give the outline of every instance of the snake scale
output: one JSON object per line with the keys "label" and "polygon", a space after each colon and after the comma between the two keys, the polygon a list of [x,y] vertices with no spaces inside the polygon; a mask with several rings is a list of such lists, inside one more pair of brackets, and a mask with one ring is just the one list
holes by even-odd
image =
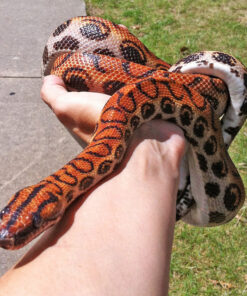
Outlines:
{"label": "snake scale", "polygon": [[177,220],[181,219],[190,224],[202,226],[211,226],[226,223],[232,219],[244,203],[245,195],[244,187],[240,176],[229,156],[227,149],[245,121],[247,114],[247,70],[240,62],[230,55],[218,51],[196,53],[184,58],[172,66],[161,60],[152,53],[134,36],[125,27],[97,17],[75,17],[60,25],[49,38],[43,53],[43,75],[54,74],[63,79],[68,88],[80,91],[95,91],[111,95],[103,110],[90,143],[81,153],[59,170],[36,184],[25,188],[14,194],[6,206],[0,213],[0,246],[7,249],[17,249],[26,244],[46,229],[59,221],[68,205],[113,171],[122,160],[132,134],[144,122],[155,119],[162,119],[176,124],[182,129],[188,143],[188,149],[181,166],[179,188],[177,195]]}

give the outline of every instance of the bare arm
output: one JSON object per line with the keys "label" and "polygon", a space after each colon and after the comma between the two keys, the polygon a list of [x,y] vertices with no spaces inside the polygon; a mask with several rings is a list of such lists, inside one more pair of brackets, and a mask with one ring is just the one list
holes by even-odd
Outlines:
{"label": "bare arm", "polygon": [[[184,149],[184,139],[181,130],[172,124],[156,121],[144,125],[136,132],[121,168],[115,175],[95,188],[85,200],[79,199],[69,209],[60,223],[48,231],[15,268],[9,271],[0,281],[0,295],[54,295],[134,295],[166,295],[168,288],[169,267],[175,220],[175,209],[177,186],[179,171],[179,165]],[[94,94],[94,101],[99,102],[93,107],[88,99],[87,94],[75,93],[67,94],[62,85],[49,78],[42,90],[42,95],[44,99],[52,108],[62,122],[77,133],[84,140],[88,139],[104,103],[107,98],[98,94]],[[63,104],[66,95],[75,101],[70,105]],[[88,111],[91,107],[92,113],[82,125]]]}

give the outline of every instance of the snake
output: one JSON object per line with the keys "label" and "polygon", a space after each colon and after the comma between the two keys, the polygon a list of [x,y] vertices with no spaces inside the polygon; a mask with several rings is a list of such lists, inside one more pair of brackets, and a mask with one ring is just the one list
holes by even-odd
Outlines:
{"label": "snake", "polygon": [[111,96],[105,105],[96,126],[90,142],[81,153],[57,171],[34,185],[28,186],[15,193],[0,213],[0,247],[7,249],[19,249],[60,220],[68,206],[79,196],[83,196],[93,187],[119,167],[131,139],[137,129],[145,122],[156,119],[172,122],[182,129],[188,146],[186,153],[181,163],[179,184],[176,199],[176,219],[197,226],[214,226],[226,223],[235,217],[245,200],[245,189],[240,176],[228,153],[228,148],[247,118],[247,68],[233,56],[219,51],[203,51],[192,54],[171,65],[155,56],[150,50],[123,25],[119,25],[99,17],[85,16],[87,17],[75,17],[59,25],[50,37],[44,49],[42,71],[44,76],[51,74],[61,77],[68,89],[79,91],[92,91],[107,94]]}

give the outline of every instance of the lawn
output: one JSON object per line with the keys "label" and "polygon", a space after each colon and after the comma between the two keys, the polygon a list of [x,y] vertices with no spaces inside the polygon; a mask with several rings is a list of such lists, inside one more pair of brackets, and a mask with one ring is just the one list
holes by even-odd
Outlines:
{"label": "lawn", "polygon": [[[159,0],[149,1],[145,0],[119,1],[107,0],[103,1],[97,0],[86,0],[88,14],[100,16],[125,25],[150,49],[161,58],[172,64],[185,55],[202,50],[214,50],[223,51],[233,55],[247,65],[247,0],[200,0],[196,1],[190,0]],[[245,205],[234,220],[226,225],[215,228],[200,228],[188,226],[182,222],[177,223],[172,258],[171,268],[170,295],[211,295],[247,295],[247,206]],[[247,189],[247,124],[245,124],[230,149],[231,155],[242,177]]]}

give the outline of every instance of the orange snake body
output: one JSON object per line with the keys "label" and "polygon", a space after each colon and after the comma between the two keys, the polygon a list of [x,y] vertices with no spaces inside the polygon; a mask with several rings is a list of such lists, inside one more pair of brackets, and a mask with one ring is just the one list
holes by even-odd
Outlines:
{"label": "orange snake body", "polygon": [[46,45],[43,56],[43,75],[54,74],[62,78],[68,87],[80,91],[94,91],[112,95],[104,107],[90,144],[76,157],[59,170],[38,183],[18,191],[10,200],[8,204],[0,213],[0,246],[9,249],[20,248],[49,227],[59,221],[68,205],[78,197],[86,192],[115,169],[123,158],[131,136],[140,125],[149,120],[162,119],[175,123],[183,130],[189,146],[181,170],[181,176],[177,198],[177,218],[195,225],[210,226],[226,223],[234,217],[243,204],[245,196],[244,187],[239,174],[228,154],[227,148],[245,121],[247,113],[247,72],[245,67],[233,57],[219,52],[200,52],[183,59],[172,67],[152,54],[144,45],[125,28],[97,17],[78,17],[65,22],[56,29]]}

